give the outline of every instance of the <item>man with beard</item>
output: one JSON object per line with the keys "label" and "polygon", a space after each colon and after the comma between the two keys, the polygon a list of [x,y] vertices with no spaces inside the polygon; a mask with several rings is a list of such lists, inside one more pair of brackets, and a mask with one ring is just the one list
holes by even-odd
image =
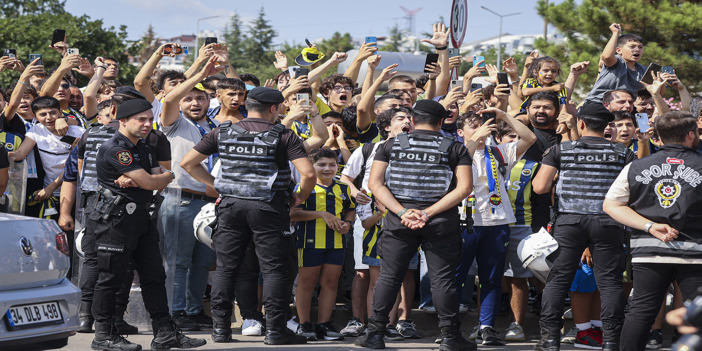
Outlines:
{"label": "man with beard", "polygon": [[[180,328],[187,331],[199,330],[201,326],[211,326],[211,319],[204,314],[202,301],[207,283],[208,271],[215,261],[214,252],[208,247],[195,239],[192,225],[194,218],[205,204],[217,200],[206,195],[206,186],[184,172],[178,163],[174,162],[172,166],[176,176],[175,185],[181,188],[181,201],[172,197],[165,198],[159,217],[166,235],[178,235],[175,239],[166,240],[166,252],[176,255],[174,286],[172,305],[173,319]],[[224,67],[215,68],[216,57],[212,57],[201,71],[176,87],[165,97],[161,118],[158,123],[171,144],[172,160],[179,160],[199,142],[205,134],[215,128],[219,124],[206,116],[209,103],[209,98],[206,92],[195,87],[205,78],[221,71]],[[203,164],[212,170],[214,158]],[[169,248],[170,243],[175,243],[176,248]]]}

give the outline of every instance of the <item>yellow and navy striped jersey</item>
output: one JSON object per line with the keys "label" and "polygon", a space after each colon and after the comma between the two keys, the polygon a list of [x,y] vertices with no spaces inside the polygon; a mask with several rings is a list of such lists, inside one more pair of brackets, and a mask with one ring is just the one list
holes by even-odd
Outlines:
{"label": "yellow and navy striped jersey", "polygon": [[532,190],[532,180],[539,167],[539,163],[530,160],[522,159],[512,168],[507,188],[509,197],[515,212],[516,221],[513,225],[531,225],[532,219],[532,206],[531,202]]}
{"label": "yellow and navy striped jersey", "polygon": [[[527,78],[523,84],[521,88],[544,88],[544,86],[540,84],[536,78]],[[567,101],[567,88],[563,87],[558,93],[561,105],[565,105]],[[526,96],[520,107],[521,112],[526,112],[526,109],[530,96]],[[552,84],[559,84],[555,80]]]}
{"label": "yellow and navy striped jersey", "polygon": [[13,133],[2,131],[4,132],[0,132],[0,146],[4,147],[8,152],[15,151],[18,149],[22,142],[23,136],[18,135]]}
{"label": "yellow and navy striped jersey", "polygon": [[[334,180],[328,188],[317,183],[310,196],[298,207],[308,211],[322,211],[332,213],[338,218],[343,219],[346,213],[355,210],[355,204],[348,185]],[[297,248],[332,249],[339,249],[344,248],[344,241],[341,233],[328,227],[322,218],[318,218],[314,220],[298,222],[296,230],[297,240]],[[299,191],[299,183],[295,191]]]}
{"label": "yellow and navy striped jersey", "polygon": [[[377,252],[377,243],[379,238],[382,233],[383,218],[370,228],[364,230],[363,237],[363,255],[368,257],[380,259]],[[370,215],[365,210],[366,214],[362,216],[359,213],[359,219],[364,220],[369,218],[372,216],[377,214],[378,210],[375,204],[375,200],[374,196],[371,196],[371,201],[368,205],[370,208]]]}
{"label": "yellow and navy striped jersey", "polygon": [[376,122],[371,122],[367,129],[363,131],[358,131],[357,141],[361,144],[372,143],[376,143],[382,141],[382,138],[378,128]]}

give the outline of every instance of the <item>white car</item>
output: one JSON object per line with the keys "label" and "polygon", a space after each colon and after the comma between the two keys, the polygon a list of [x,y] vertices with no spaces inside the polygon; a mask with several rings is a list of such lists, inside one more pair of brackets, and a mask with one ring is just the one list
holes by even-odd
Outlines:
{"label": "white car", "polygon": [[79,324],[80,290],[65,277],[70,265],[67,236],[54,221],[0,213],[0,310],[3,314],[0,324],[0,349],[29,344],[33,347],[48,348],[56,348],[65,346],[70,336],[75,334]]}

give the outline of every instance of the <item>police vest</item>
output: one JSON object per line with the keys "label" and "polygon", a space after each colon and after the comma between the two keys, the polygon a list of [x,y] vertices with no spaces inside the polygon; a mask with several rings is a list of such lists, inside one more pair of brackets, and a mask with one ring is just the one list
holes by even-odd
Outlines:
{"label": "police vest", "polygon": [[611,185],[625,166],[627,148],[622,144],[588,144],[576,141],[561,143],[560,171],[556,189],[556,193],[558,197],[558,213],[587,214],[604,214],[602,206],[605,196]]}
{"label": "police vest", "polygon": [[632,163],[627,176],[630,190],[630,197],[628,205],[638,213],[656,223],[667,223],[679,231],[679,237],[670,243],[664,243],[650,234],[639,230],[634,230],[631,239],[632,256],[636,257],[647,256],[661,256],[702,259],[702,158],[695,150],[679,145],[667,145],[660,148],[659,152]]}
{"label": "police vest", "polygon": [[386,173],[386,185],[397,200],[404,201],[435,202],[439,200],[448,192],[453,176],[449,163],[449,150],[454,141],[453,138],[439,135],[412,134],[402,133],[395,138],[388,167]]}
{"label": "police vest", "polygon": [[280,136],[286,127],[278,123],[269,131],[256,134],[245,130],[237,124],[233,124],[229,121],[220,125],[218,137],[218,151],[221,162],[221,171],[215,180],[214,185],[219,194],[243,199],[267,201],[271,201],[277,191],[287,192],[291,181],[291,169],[279,169],[275,157],[277,144],[280,140]]}
{"label": "police vest", "polygon": [[98,150],[103,143],[111,138],[115,134],[115,130],[105,125],[100,125],[98,126],[94,126],[89,129],[85,142],[85,150],[83,160],[80,186],[82,191],[87,192],[96,191],[98,187],[98,183],[96,161]]}

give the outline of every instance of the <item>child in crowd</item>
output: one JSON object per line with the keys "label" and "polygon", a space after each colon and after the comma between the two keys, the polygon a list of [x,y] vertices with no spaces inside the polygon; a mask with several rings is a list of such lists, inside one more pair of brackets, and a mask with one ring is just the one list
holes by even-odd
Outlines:
{"label": "child in crowd", "polygon": [[351,155],[351,150],[347,144],[346,131],[343,125],[344,123],[343,116],[339,113],[332,111],[322,114],[322,118],[327,128],[329,137],[325,142],[324,147],[329,149],[335,153],[337,161],[338,171],[336,177],[337,181],[341,176],[341,172]]}
{"label": "child in crowd", "polygon": [[562,107],[566,104],[568,93],[567,89],[563,83],[558,83],[556,80],[561,73],[560,64],[557,60],[551,57],[545,56],[534,60],[530,67],[528,75],[521,87],[521,93],[524,97],[521,107],[522,112],[526,112],[526,107],[531,96],[539,92],[546,91],[550,91],[558,93]]}
{"label": "child in crowd", "polygon": [[[338,171],[337,154],[329,148],[321,148],[310,155],[317,177],[317,183],[309,198],[291,212],[291,221],[299,222],[296,229],[298,254],[298,283],[296,293],[296,305],[300,323],[298,334],[304,336],[309,340],[323,339],[328,340],[343,340],[343,337],[331,323],[331,316],[336,298],[337,287],[344,259],[344,240],[342,235],[348,233],[355,216],[355,205],[348,186],[333,179]],[[319,280],[321,288],[319,296],[317,324],[315,328],[310,319],[312,293]]]}
{"label": "child in crowd", "polygon": [[634,117],[631,113],[624,111],[616,111],[612,113],[615,115],[614,124],[616,129],[615,142],[624,144],[628,148],[630,149],[640,158],[650,155],[650,145],[649,141],[651,133],[639,133],[640,130]]}

